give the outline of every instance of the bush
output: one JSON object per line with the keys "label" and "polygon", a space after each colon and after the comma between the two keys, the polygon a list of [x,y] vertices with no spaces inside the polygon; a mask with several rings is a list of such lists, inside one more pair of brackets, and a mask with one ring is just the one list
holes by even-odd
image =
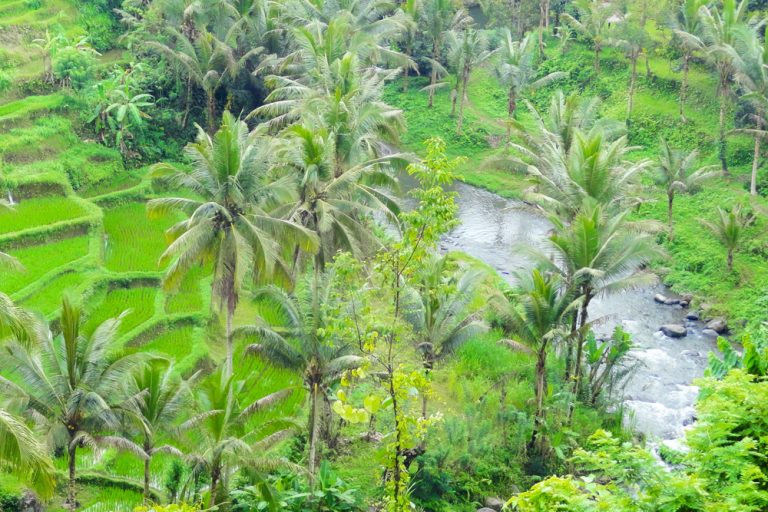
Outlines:
{"label": "bush", "polygon": [[76,89],[83,89],[94,77],[95,58],[90,52],[80,50],[74,47],[66,47],[59,51],[53,63],[53,68],[54,76],[65,84],[70,85]]}

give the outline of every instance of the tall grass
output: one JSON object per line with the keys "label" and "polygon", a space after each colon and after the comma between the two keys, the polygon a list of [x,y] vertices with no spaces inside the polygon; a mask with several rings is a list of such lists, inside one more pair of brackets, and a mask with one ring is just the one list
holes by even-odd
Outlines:
{"label": "tall grass", "polygon": [[37,311],[48,317],[61,306],[61,300],[63,294],[74,289],[84,282],[87,276],[80,272],[71,272],[61,275],[54,279],[46,286],[22,302],[23,306],[34,311]]}

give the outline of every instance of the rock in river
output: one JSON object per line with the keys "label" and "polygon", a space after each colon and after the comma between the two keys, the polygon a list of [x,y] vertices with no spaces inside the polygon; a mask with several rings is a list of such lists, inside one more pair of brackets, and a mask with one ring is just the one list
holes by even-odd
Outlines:
{"label": "rock in river", "polygon": [[678,324],[666,324],[662,326],[661,325],[660,329],[664,335],[673,338],[679,338],[687,336],[687,330],[685,326]]}
{"label": "rock in river", "polygon": [[719,334],[722,334],[728,331],[728,327],[727,322],[725,318],[719,317],[714,319],[707,323],[707,328],[713,330]]}
{"label": "rock in river", "polygon": [[659,293],[654,296],[654,301],[660,304],[666,304],[666,303],[668,299],[667,297]]}
{"label": "rock in river", "polygon": [[715,337],[719,336],[717,335],[719,334],[715,331],[711,329],[706,328],[702,330],[702,334],[706,336]]}
{"label": "rock in river", "polygon": [[686,315],[686,319],[692,321],[697,321],[700,319],[700,315],[698,311],[691,311]]}

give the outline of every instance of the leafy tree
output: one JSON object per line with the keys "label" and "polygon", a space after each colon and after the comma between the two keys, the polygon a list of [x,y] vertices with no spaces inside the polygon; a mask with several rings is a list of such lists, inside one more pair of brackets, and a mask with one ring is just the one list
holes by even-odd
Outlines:
{"label": "leafy tree", "polygon": [[611,4],[607,4],[599,0],[576,0],[572,3],[577,9],[579,14],[578,19],[567,13],[562,13],[562,18],[577,32],[591,43],[594,53],[594,69],[597,76],[600,72],[600,55],[603,49],[605,42],[609,36],[608,32],[610,28],[608,22],[611,12]]}
{"label": "leafy tree", "polygon": [[459,111],[457,125],[457,135],[462,133],[464,105],[467,99],[467,87],[472,72],[493,54],[488,48],[488,41],[481,32],[469,28],[460,32],[450,32],[449,43],[449,60],[454,63],[460,77],[457,83],[461,86],[458,91]]}
{"label": "leafy tree", "polygon": [[544,430],[546,423],[545,400],[548,394],[547,375],[547,358],[552,346],[560,340],[571,335],[567,327],[568,315],[579,305],[573,301],[573,294],[563,286],[559,276],[543,273],[535,268],[531,273],[520,274],[519,283],[515,291],[515,296],[511,304],[502,310],[503,317],[515,339],[509,342],[514,344],[521,342],[536,353],[535,405],[534,425],[529,445],[537,453],[541,456],[545,455],[548,449],[548,445]]}
{"label": "leafy tree", "polygon": [[[464,343],[488,329],[481,317],[482,306],[477,304],[478,293],[484,284],[486,275],[483,269],[456,262],[449,253],[443,256],[431,255],[426,258],[421,271],[414,280],[411,302],[406,308],[405,318],[412,326],[415,332],[417,347],[422,357],[422,364],[427,375],[432,371],[435,364],[451,354]],[[422,417],[427,418],[427,396],[422,394]]]}
{"label": "leafy tree", "polygon": [[736,204],[730,211],[717,207],[717,216],[714,222],[702,219],[701,222],[712,232],[715,237],[727,250],[727,268],[730,273],[733,269],[734,252],[738,247],[744,234],[744,229],[752,220],[751,216],[745,214],[740,205]]}
{"label": "leafy tree", "polygon": [[692,172],[699,153],[695,150],[687,153],[681,150],[673,149],[666,140],[662,138],[658,160],[656,183],[666,191],[667,199],[667,214],[668,226],[671,233],[673,228],[673,204],[676,193],[693,193],[706,181],[713,178],[717,175],[712,166],[704,166]]}
{"label": "leafy tree", "polygon": [[719,75],[717,92],[720,99],[719,130],[719,155],[723,173],[728,174],[727,157],[726,124],[726,116],[730,100],[731,88],[735,72],[739,64],[739,57],[735,49],[737,37],[747,27],[753,26],[747,20],[748,13],[747,0],[743,0],[737,4],[735,0],[723,0],[722,8],[703,6],[699,10],[701,21],[702,39],[705,45],[705,54]]}
{"label": "leafy tree", "polygon": [[170,453],[178,456],[182,455],[181,451],[169,444],[158,445],[158,441],[162,433],[170,431],[172,423],[179,417],[185,406],[190,403],[188,385],[198,378],[196,374],[185,383],[175,374],[173,364],[165,359],[154,358],[136,370],[127,380],[127,394],[129,398],[121,407],[139,424],[142,440],[141,447],[144,466],[144,500],[147,504],[150,499],[151,464],[153,456],[159,453]]}
{"label": "leafy tree", "polygon": [[437,86],[438,74],[441,68],[440,64],[445,37],[450,33],[461,30],[471,24],[472,19],[464,9],[460,7],[452,0],[425,0],[423,14],[421,21],[424,32],[432,43],[431,62],[431,74],[430,85],[428,89],[429,94],[428,105],[431,109],[433,105],[434,92]]}
{"label": "leafy tree", "polygon": [[329,403],[329,393],[345,371],[360,366],[364,360],[358,355],[353,354],[354,347],[344,340],[335,340],[329,331],[328,311],[336,300],[337,288],[334,271],[331,267],[327,272],[316,274],[301,281],[292,295],[276,287],[263,288],[255,293],[254,300],[267,303],[268,318],[259,317],[256,325],[237,329],[236,335],[256,338],[259,342],[249,346],[248,351],[281,366],[301,371],[304,377],[304,385],[309,395],[309,448],[308,467],[311,475],[315,475],[318,464],[318,447],[321,425],[327,425],[330,419],[322,410],[323,403]]}
{"label": "leafy tree", "polygon": [[188,144],[185,153],[192,163],[191,172],[184,172],[169,164],[158,164],[153,167],[153,176],[169,180],[174,184],[194,193],[201,201],[184,197],[152,199],[148,204],[150,214],[162,214],[170,210],[177,210],[189,216],[171,228],[168,233],[172,242],[161,258],[161,262],[172,261],[163,283],[170,288],[176,287],[189,270],[199,264],[213,263],[212,290],[221,307],[226,309],[226,333],[227,353],[225,374],[231,375],[233,367],[232,320],[243,283],[249,274],[257,281],[271,278],[288,279],[291,273],[284,262],[284,244],[310,251],[317,250],[318,242],[315,234],[294,222],[273,216],[269,210],[293,194],[285,182],[270,176],[269,139],[249,142],[247,125],[225,111],[220,128],[213,138],[200,129],[195,143]]}
{"label": "leafy tree", "polygon": [[196,387],[197,413],[180,426],[180,430],[190,432],[196,445],[196,466],[206,468],[211,476],[209,508],[215,507],[219,501],[220,494],[226,490],[228,469],[237,465],[259,468],[272,467],[281,462],[267,454],[268,450],[285,438],[294,426],[286,420],[275,420],[261,424],[251,421],[257,413],[267,410],[288,398],[292,394],[292,389],[282,389],[251,402],[243,402],[248,381],[234,379],[232,375],[219,371],[209,377]]}
{"label": "leafy tree", "polygon": [[670,24],[674,34],[680,42],[683,52],[683,60],[682,64],[683,76],[681,83],[679,100],[680,116],[683,121],[687,121],[684,110],[688,89],[690,62],[696,54],[704,49],[704,44],[701,38],[701,18],[698,11],[707,3],[703,0],[684,0],[671,17]]}
{"label": "leafy tree", "polygon": [[126,439],[111,435],[103,436],[98,434],[104,429],[116,429],[119,422],[113,408],[119,398],[115,392],[146,356],[140,353],[115,358],[110,355],[114,349],[113,345],[120,319],[107,320],[95,329],[92,335],[86,336],[81,330],[81,310],[64,297],[61,316],[61,335],[55,338],[47,337],[41,343],[38,350],[31,350],[17,343],[11,343],[6,346],[7,354],[1,364],[12,378],[0,377],[0,386],[24,396],[35,418],[43,422],[48,442],[54,446],[63,446],[67,452],[69,481],[66,502],[73,508],[77,508],[76,489],[76,457],[78,447],[97,444],[105,444],[140,453],[140,449]]}
{"label": "leafy tree", "polygon": [[508,91],[508,115],[510,119],[515,117],[518,99],[529,93],[567,76],[566,72],[553,72],[537,79],[537,71],[535,51],[532,35],[528,34],[521,41],[513,41],[511,30],[505,29],[501,47],[498,51],[498,61],[496,69],[496,73],[500,82]]}

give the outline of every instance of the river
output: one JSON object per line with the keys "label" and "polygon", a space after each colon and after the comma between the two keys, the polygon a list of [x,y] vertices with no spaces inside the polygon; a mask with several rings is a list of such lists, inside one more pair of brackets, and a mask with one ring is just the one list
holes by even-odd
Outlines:
{"label": "river", "polygon": [[[653,300],[655,293],[671,294],[661,285],[628,291],[593,300],[589,310],[590,318],[606,317],[596,329],[598,335],[609,335],[617,324],[632,335],[634,347],[630,355],[640,363],[624,387],[622,402],[626,411],[625,420],[629,427],[646,436],[652,444],[662,442],[676,448],[680,446],[686,428],[694,419],[694,404],[699,390],[691,382],[702,376],[707,365],[707,354],[716,348],[715,339],[702,334],[703,323],[686,321],[687,311],[679,306],[660,305]],[[512,282],[514,272],[530,265],[514,248],[521,243],[542,244],[550,228],[548,220],[524,207],[522,203],[505,199],[488,191],[457,182],[453,189],[457,192],[460,225],[442,239],[441,249],[462,251],[487,263]],[[667,338],[657,329],[666,323],[679,323],[687,326],[688,336],[678,339]]]}

